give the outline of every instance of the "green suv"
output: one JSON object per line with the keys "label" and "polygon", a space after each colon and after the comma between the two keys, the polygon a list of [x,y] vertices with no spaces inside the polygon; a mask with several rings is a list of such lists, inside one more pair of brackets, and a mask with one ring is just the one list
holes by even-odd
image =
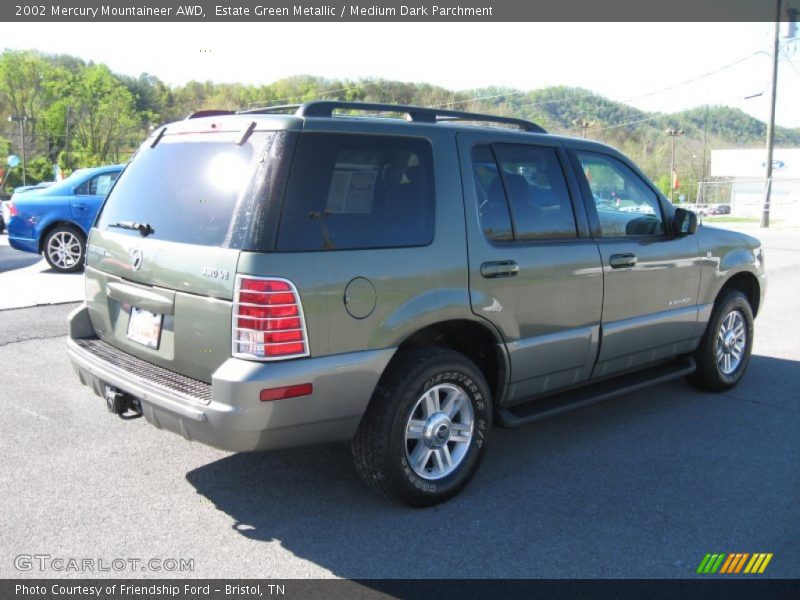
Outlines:
{"label": "green suv", "polygon": [[747,367],[753,339],[753,320],[765,293],[763,254],[756,238],[697,224],[695,214],[672,206],[632,162],[611,147],[589,141],[550,135],[533,123],[516,119],[405,106],[311,101],[305,105],[238,112],[206,111],[159,129],[142,145],[115,184],[88,238],[85,275],[86,301],[69,318],[69,355],[80,380],[104,398],[112,413],[143,416],[153,425],[232,452],[260,450],[351,439],[355,465],[368,486],[412,506],[434,505],[459,493],[474,475],[486,449],[492,423],[515,426],[683,375],[702,389],[719,392],[737,384]]}

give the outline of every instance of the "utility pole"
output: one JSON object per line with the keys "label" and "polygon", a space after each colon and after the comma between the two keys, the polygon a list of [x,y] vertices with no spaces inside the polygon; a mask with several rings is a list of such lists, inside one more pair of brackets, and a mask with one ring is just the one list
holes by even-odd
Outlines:
{"label": "utility pole", "polygon": [[774,41],[772,53],[771,91],[770,108],[770,116],[767,127],[766,158],[766,172],[763,209],[760,226],[763,228],[768,228],[770,219],[770,204],[772,183],[773,169],[774,128],[776,104],[778,71],[779,50],[781,11],[781,0],[776,0],[776,7]]}
{"label": "utility pole", "polygon": [[65,136],[65,166],[66,170],[69,170],[69,166],[70,138],[70,127],[71,105],[67,105],[66,113]]}
{"label": "utility pole", "polygon": [[34,121],[35,119],[26,115],[13,115],[8,117],[8,121],[13,122],[18,122],[20,127],[21,143],[22,165],[23,186],[27,185],[26,180],[26,156],[25,133],[25,124],[29,121]]}
{"label": "utility pole", "polygon": [[701,171],[701,179],[700,192],[701,196],[700,200],[702,204],[706,204],[705,182],[706,170],[708,127],[709,105],[706,105],[705,110],[704,125],[703,148]]}
{"label": "utility pole", "polygon": [[674,203],[675,179],[676,179],[675,166],[675,138],[679,136],[683,135],[683,130],[679,130],[672,128],[667,128],[666,133],[671,139],[671,151],[670,184],[670,202]]}
{"label": "utility pole", "polygon": [[593,125],[593,121],[587,121],[579,119],[575,119],[571,122],[576,126],[582,128],[582,136],[585,140],[588,128]]}

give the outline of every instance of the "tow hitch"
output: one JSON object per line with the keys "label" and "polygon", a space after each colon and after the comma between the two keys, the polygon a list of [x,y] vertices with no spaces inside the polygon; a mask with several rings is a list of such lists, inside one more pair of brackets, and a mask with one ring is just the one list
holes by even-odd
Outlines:
{"label": "tow hitch", "polygon": [[[131,397],[121,392],[112,386],[105,385],[105,398],[108,411],[119,416],[124,419],[138,418],[142,416],[141,407],[137,399]],[[135,413],[131,415],[125,414],[129,411]]]}

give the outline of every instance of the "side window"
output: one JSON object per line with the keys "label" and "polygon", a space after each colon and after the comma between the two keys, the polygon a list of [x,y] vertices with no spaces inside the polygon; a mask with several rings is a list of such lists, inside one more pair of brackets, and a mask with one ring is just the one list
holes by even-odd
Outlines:
{"label": "side window", "polygon": [[577,234],[574,214],[565,178],[555,149],[551,147],[510,144],[497,144],[495,147],[498,161],[501,167],[514,219],[516,239],[520,241],[543,239],[574,238]]}
{"label": "side window", "polygon": [[513,233],[508,204],[498,169],[491,146],[487,144],[473,146],[472,157],[479,216],[482,230],[487,238],[494,241],[513,241]]}
{"label": "side window", "polygon": [[82,195],[90,195],[90,190],[92,182],[94,178],[89,178],[91,179],[85,181],[75,188],[75,195],[81,196]]}
{"label": "side window", "polygon": [[75,191],[75,195],[93,195],[106,196],[110,190],[119,173],[117,172],[113,172],[111,173],[104,173],[91,178],[78,186]]}
{"label": "side window", "polygon": [[662,235],[665,231],[659,200],[657,196],[636,173],[616,158],[591,152],[577,152],[596,207],[601,230],[602,237]]}
{"label": "side window", "polygon": [[398,247],[427,245],[432,241],[434,228],[434,188],[432,148],[427,140],[415,138],[317,133],[304,133],[300,135],[289,178],[278,237],[278,251],[300,251]]}
{"label": "side window", "polygon": [[567,185],[555,149],[549,147],[514,144],[481,144],[473,147],[472,156],[480,222],[486,238],[495,241],[527,241],[543,239],[576,238],[576,224]]}
{"label": "side window", "polygon": [[92,180],[96,183],[92,194],[105,197],[109,192],[119,173],[117,172],[112,172],[99,175]]}

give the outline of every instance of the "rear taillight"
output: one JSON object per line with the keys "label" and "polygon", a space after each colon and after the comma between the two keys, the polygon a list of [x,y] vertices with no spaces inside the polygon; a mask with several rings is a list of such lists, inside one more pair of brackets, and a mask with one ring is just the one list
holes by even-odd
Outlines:
{"label": "rear taillight", "polygon": [[232,320],[232,351],[234,357],[266,361],[308,356],[309,351],[306,327],[299,295],[294,285],[288,280],[277,278],[264,278],[239,275],[236,279]]}
{"label": "rear taillight", "polygon": [[17,209],[12,202],[8,202],[7,205],[9,216],[18,216],[18,211]]}

